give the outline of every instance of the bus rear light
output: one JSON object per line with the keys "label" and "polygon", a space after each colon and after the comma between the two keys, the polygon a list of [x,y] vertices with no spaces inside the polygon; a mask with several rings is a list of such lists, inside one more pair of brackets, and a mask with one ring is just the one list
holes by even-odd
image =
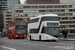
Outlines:
{"label": "bus rear light", "polygon": [[15,36],[18,37],[18,35]]}

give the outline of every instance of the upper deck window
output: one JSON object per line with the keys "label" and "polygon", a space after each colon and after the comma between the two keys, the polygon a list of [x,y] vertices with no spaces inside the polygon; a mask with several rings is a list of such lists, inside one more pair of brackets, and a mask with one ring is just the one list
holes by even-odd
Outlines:
{"label": "upper deck window", "polygon": [[37,19],[32,19],[28,22],[31,23],[38,22],[39,20],[39,18],[35,18]]}
{"label": "upper deck window", "polygon": [[59,21],[59,17],[42,17],[42,21]]}
{"label": "upper deck window", "polygon": [[16,25],[25,25],[25,22],[23,21],[17,21]]}

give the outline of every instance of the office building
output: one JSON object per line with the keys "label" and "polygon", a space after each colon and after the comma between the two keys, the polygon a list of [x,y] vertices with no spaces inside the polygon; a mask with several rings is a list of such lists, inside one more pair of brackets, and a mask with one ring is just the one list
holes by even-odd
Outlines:
{"label": "office building", "polygon": [[8,10],[4,11],[4,32],[7,32],[8,23],[12,22],[12,11],[11,10]]}
{"label": "office building", "polygon": [[0,0],[0,30],[1,32],[4,27],[3,24],[4,26],[3,21],[3,12],[6,10],[12,9],[10,8],[15,4],[20,4],[20,0]]}

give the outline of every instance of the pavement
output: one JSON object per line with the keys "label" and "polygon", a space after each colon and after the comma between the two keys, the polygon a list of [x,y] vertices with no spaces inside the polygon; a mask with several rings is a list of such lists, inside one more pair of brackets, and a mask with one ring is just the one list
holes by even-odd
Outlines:
{"label": "pavement", "polygon": [[67,39],[63,38],[60,38],[60,40],[69,41],[75,41],[75,39],[71,38],[65,38]]}

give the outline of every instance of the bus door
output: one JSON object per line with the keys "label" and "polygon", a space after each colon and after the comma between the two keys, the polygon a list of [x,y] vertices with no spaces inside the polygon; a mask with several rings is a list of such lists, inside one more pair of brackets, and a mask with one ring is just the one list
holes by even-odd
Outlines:
{"label": "bus door", "polygon": [[12,35],[12,30],[9,30],[8,33],[8,37],[11,37]]}

